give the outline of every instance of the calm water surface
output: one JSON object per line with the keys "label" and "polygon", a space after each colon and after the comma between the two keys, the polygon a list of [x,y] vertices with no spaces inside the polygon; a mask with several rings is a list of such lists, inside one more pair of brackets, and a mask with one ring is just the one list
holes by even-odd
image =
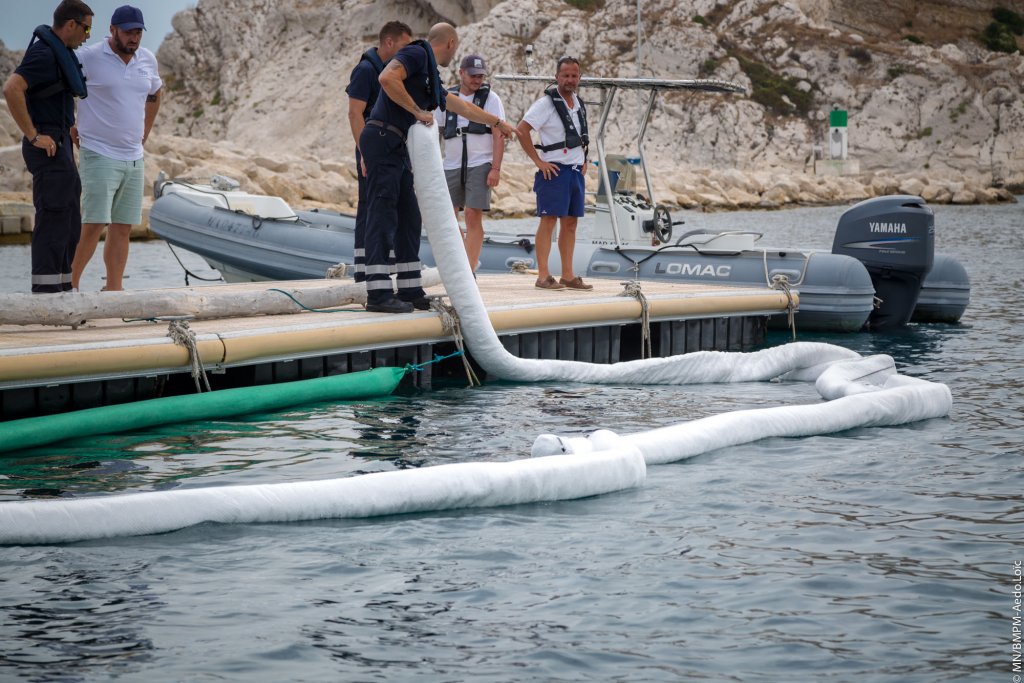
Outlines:
{"label": "calm water surface", "polygon": [[[1024,207],[935,207],[939,250],[957,255],[971,273],[973,302],[959,326],[915,326],[897,335],[800,336],[837,342],[863,353],[890,353],[903,373],[949,384],[956,401],[949,419],[801,439],[772,439],[650,469],[644,488],[586,500],[367,520],[236,526],[206,525],[165,535],[66,545],[0,548],[0,680],[41,681],[786,681],[1011,681],[1014,562],[1024,559],[1024,504],[1021,444],[1024,439],[1024,339],[1019,300],[1024,274]],[[356,404],[322,405],[235,420],[178,425],[125,435],[76,440],[0,460],[0,499],[310,480],[404,467],[524,457],[538,433],[583,434],[600,427],[632,432],[731,410],[818,401],[812,386],[765,384],[641,388],[496,384],[473,390],[457,386]],[[756,228],[773,244],[829,248],[840,207],[773,212],[691,215],[687,227]],[[132,245],[129,287],[183,285],[180,268],[161,242]],[[27,247],[0,247],[0,289],[25,291]],[[209,275],[192,256],[193,271]]]}

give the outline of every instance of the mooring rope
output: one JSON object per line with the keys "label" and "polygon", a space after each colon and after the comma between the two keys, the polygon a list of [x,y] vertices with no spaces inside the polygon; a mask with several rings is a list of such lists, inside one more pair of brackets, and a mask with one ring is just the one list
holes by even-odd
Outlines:
{"label": "mooring rope", "polygon": [[195,334],[190,328],[187,320],[177,319],[169,322],[168,335],[176,345],[185,347],[190,357],[191,373],[195,384],[197,393],[203,393],[199,378],[202,377],[202,382],[207,392],[212,391],[200,357]]}
{"label": "mooring rope", "polygon": [[770,288],[783,291],[787,297],[787,326],[790,328],[792,340],[796,340],[795,313],[795,304],[790,282],[787,275],[778,273],[772,277]]}
{"label": "mooring rope", "polygon": [[813,254],[809,253],[803,253],[804,259],[799,276],[796,282],[791,282],[787,274],[781,273],[776,273],[770,277],[767,259],[767,250],[762,250],[762,257],[763,267],[766,283],[771,289],[782,290],[786,295],[788,300],[787,307],[787,325],[791,332],[792,339],[796,341],[795,312],[795,304],[791,288],[800,286],[803,282],[806,275],[810,260]]}
{"label": "mooring rope", "polygon": [[627,281],[620,283],[625,287],[620,296],[634,297],[640,303],[641,307],[642,345],[642,358],[653,358],[651,334],[650,329],[650,314],[649,303],[643,292],[639,281]]}
{"label": "mooring rope", "polygon": [[448,359],[460,356],[465,356],[464,351],[459,350],[447,355],[441,355],[437,354],[430,360],[415,364],[407,363],[405,367],[406,371],[421,371],[426,367],[430,365],[436,364]]}
{"label": "mooring rope", "polygon": [[509,269],[509,273],[518,274],[524,274],[528,273],[529,269],[529,263],[523,260],[516,260],[510,265]]}
{"label": "mooring rope", "polygon": [[452,335],[457,349],[460,354],[470,387],[482,385],[471,365],[466,354],[459,316],[453,305],[444,302],[441,297],[431,296],[430,301],[431,309],[437,313],[441,322],[443,331],[447,334]]}
{"label": "mooring rope", "polygon": [[205,278],[192,273],[183,263],[174,250],[172,245],[168,242],[167,245],[174,257],[182,268],[185,274],[185,285],[190,287],[189,278],[190,276],[198,280],[212,282],[223,281],[223,277],[219,276],[215,278]]}
{"label": "mooring rope", "polygon": [[325,277],[328,279],[338,279],[347,277],[349,267],[347,263],[340,262],[332,266],[327,269]]}

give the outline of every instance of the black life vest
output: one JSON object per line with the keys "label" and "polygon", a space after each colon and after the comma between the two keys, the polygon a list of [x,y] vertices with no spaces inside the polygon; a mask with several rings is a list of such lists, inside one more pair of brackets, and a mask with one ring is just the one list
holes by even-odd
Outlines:
{"label": "black life vest", "polygon": [[445,111],[445,101],[447,92],[441,85],[436,59],[431,46],[426,40],[419,39],[410,42],[408,45],[418,45],[424,49],[427,57],[427,69],[426,90],[428,98],[427,106],[422,108],[430,112],[438,107]]}
{"label": "black life vest", "polygon": [[536,144],[536,148],[546,152],[562,149],[584,148],[585,156],[588,152],[589,144],[588,126],[585,106],[582,99],[576,94],[579,105],[579,111],[580,131],[576,130],[571,113],[565,101],[558,93],[556,85],[546,90],[545,94],[549,96],[562,123],[566,134],[565,140],[547,145]]}
{"label": "black life vest", "polygon": [[[449,111],[446,116],[444,134],[444,139],[451,139],[459,135],[471,134],[490,135],[492,132],[492,128],[484,124],[470,121],[467,126],[461,128],[457,128],[457,124],[458,114]],[[490,88],[489,84],[483,84],[474,94],[472,103],[479,108],[483,109],[490,92]],[[454,86],[447,91],[457,94],[460,90],[460,86]]]}
{"label": "black life vest", "polygon": [[70,89],[72,96],[84,99],[87,95],[86,79],[77,56],[55,35],[50,27],[45,25],[40,25],[33,32],[29,47],[33,45],[37,39],[46,44],[53,52],[58,69],[57,79],[55,83],[46,86],[30,89],[26,95],[33,98],[44,99],[66,90]]}
{"label": "black life vest", "polygon": [[[371,47],[366,50],[360,57],[360,62],[365,61],[370,64],[378,76],[381,74],[385,67],[385,65],[378,55],[377,48]],[[378,83],[376,87],[371,89],[370,95],[363,112],[363,119],[367,120],[380,91],[380,87]]]}

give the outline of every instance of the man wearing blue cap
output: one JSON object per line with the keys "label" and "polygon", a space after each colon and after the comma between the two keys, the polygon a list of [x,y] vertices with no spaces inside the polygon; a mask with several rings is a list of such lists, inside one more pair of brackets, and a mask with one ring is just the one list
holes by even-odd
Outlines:
{"label": "man wearing blue cap", "polygon": [[73,140],[80,148],[80,172],[83,186],[81,235],[72,266],[72,287],[77,288],[84,270],[93,255],[103,230],[108,229],[103,253],[106,270],[106,290],[120,290],[128,254],[131,225],[141,223],[144,176],[143,147],[159,109],[162,84],[155,55],[139,45],[145,26],[141,9],[126,5],[117,8],[111,18],[109,36],[95,44],[77,50],[89,87],[89,97],[79,104],[77,126],[71,130]]}

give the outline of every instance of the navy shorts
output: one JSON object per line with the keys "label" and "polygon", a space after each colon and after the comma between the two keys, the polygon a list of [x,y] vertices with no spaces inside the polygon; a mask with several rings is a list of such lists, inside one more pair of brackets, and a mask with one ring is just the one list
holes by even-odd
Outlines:
{"label": "navy shorts", "polygon": [[534,191],[537,197],[537,216],[569,216],[582,217],[584,213],[584,195],[585,189],[584,178],[581,165],[566,165],[555,163],[559,170],[557,175],[547,181],[539,170],[535,175]]}

